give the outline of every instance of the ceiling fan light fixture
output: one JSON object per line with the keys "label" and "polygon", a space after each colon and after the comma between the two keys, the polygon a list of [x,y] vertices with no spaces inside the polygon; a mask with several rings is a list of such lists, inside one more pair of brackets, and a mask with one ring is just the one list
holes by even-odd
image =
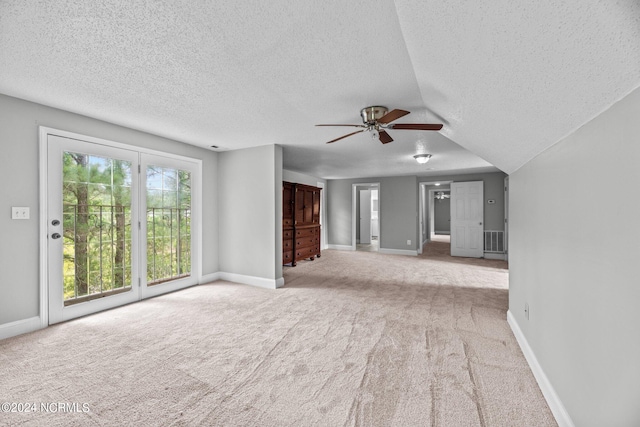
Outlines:
{"label": "ceiling fan light fixture", "polygon": [[421,164],[427,163],[432,156],[431,154],[417,154],[413,156],[416,161]]}

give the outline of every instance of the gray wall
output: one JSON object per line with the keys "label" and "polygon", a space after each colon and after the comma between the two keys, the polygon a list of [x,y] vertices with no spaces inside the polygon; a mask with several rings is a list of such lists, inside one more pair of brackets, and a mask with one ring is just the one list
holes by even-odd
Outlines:
{"label": "gray wall", "polygon": [[[41,125],[123,143],[201,159],[203,163],[203,222],[202,226],[203,258],[203,274],[218,272],[217,199],[216,175],[218,164],[217,153],[60,110],[6,96],[0,94],[0,180],[2,184],[2,196],[0,200],[0,233],[2,240],[0,247],[0,325],[39,315],[39,157],[38,126]],[[11,220],[11,206],[26,206],[30,208],[31,220]]]}
{"label": "gray wall", "polygon": [[[351,245],[352,225],[352,184],[380,182],[379,205],[380,231],[380,248],[389,249],[416,250],[417,246],[417,214],[418,210],[417,189],[417,181],[415,176],[406,176],[404,177],[392,177],[370,178],[338,180],[328,180],[327,184],[328,192],[328,210],[329,244],[338,245]],[[413,241],[409,247],[405,241],[409,239]]]}
{"label": "gray wall", "polygon": [[434,200],[434,218],[435,232],[450,232],[450,199]]}
{"label": "gray wall", "polygon": [[[416,250],[419,243],[419,230],[418,213],[419,193],[418,182],[431,182],[437,180],[462,182],[484,180],[485,203],[484,208],[484,222],[486,230],[504,230],[504,172],[497,173],[458,175],[431,177],[417,177],[413,176],[369,178],[336,180],[327,180],[328,208],[329,243],[335,245],[351,245],[352,222],[352,184],[380,182],[380,248],[387,249]],[[497,203],[490,205],[486,204],[486,199],[494,199]],[[411,246],[406,244],[406,240],[412,240]]]}
{"label": "gray wall", "polygon": [[219,220],[220,270],[225,272],[271,279],[278,279],[282,277],[282,171],[282,150],[280,146],[268,145],[257,147],[220,153],[218,178],[219,184]]}
{"label": "gray wall", "polygon": [[[473,174],[455,175],[444,175],[436,177],[419,177],[419,182],[450,181],[457,182],[484,181],[484,230],[504,230],[504,214],[505,210],[504,201],[504,180],[507,175],[501,172],[494,173]],[[491,198],[497,202],[491,205],[486,202]],[[428,186],[429,189],[439,189],[442,187]],[[448,185],[442,189],[449,189]]]}
{"label": "gray wall", "polygon": [[[576,426],[640,426],[640,281],[638,272],[640,225],[640,202],[638,189],[640,182],[640,88],[584,126],[510,175],[510,280],[509,307],[539,362]],[[530,304],[530,319],[524,317],[525,303]],[[602,227],[606,223],[617,227]]]}

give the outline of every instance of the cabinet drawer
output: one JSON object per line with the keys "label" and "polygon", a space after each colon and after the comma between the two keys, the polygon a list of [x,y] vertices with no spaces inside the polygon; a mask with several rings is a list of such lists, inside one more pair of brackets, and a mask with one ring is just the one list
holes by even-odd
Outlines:
{"label": "cabinet drawer", "polygon": [[296,239],[296,248],[300,248],[312,246],[317,246],[318,244],[318,238],[316,237],[301,237]]}
{"label": "cabinet drawer", "polygon": [[297,229],[296,232],[296,238],[307,237],[316,237],[318,234],[318,228],[307,228],[303,229]]}
{"label": "cabinet drawer", "polygon": [[284,240],[283,243],[283,247],[282,245],[283,251],[292,250],[293,248],[293,244],[292,240],[288,239],[290,240]]}
{"label": "cabinet drawer", "polygon": [[283,239],[292,239],[293,235],[293,229],[285,229],[287,230],[283,230]]}
{"label": "cabinet drawer", "polygon": [[296,259],[300,259],[314,256],[318,254],[319,252],[316,247],[310,247],[306,248],[296,249]]}
{"label": "cabinet drawer", "polygon": [[287,251],[283,252],[283,264],[287,264],[293,261],[293,251]]}

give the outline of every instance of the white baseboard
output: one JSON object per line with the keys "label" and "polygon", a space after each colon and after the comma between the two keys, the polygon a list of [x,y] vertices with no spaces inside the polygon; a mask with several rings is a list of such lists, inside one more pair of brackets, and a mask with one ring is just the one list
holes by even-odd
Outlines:
{"label": "white baseboard", "polygon": [[220,274],[221,273],[218,272],[210,274],[204,275],[200,278],[198,284],[205,284],[213,282],[220,280]]}
{"label": "white baseboard", "polygon": [[410,250],[392,249],[380,248],[378,252],[384,254],[398,255],[402,255],[417,256],[418,254],[417,250]]}
{"label": "white baseboard", "polygon": [[502,260],[506,260],[506,254],[490,253],[484,253],[484,258],[487,259]]}
{"label": "white baseboard", "polygon": [[436,231],[438,230],[434,231],[434,234],[439,235],[450,235],[450,231]]}
{"label": "white baseboard", "polygon": [[339,245],[329,244],[328,247],[328,249],[339,250],[351,251],[355,250],[352,246],[348,245]]}
{"label": "white baseboard", "polygon": [[0,340],[3,339],[19,335],[26,333],[35,331],[42,328],[41,320],[40,316],[33,317],[8,323],[0,325]]}
{"label": "white baseboard", "polygon": [[574,424],[556,392],[539,363],[533,351],[529,345],[527,340],[519,326],[515,318],[509,309],[507,313],[507,320],[525,357],[548,404],[559,426],[560,427],[574,427]]}
{"label": "white baseboard", "polygon": [[218,280],[223,280],[243,284],[264,288],[271,289],[275,289],[285,284],[283,278],[277,279],[270,279],[253,276],[244,275],[233,273],[222,272],[218,272]]}

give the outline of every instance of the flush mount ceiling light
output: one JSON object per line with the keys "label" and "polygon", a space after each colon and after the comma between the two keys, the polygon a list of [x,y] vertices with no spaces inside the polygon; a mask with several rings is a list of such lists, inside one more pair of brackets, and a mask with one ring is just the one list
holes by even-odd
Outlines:
{"label": "flush mount ceiling light", "polygon": [[432,156],[431,154],[417,154],[413,156],[416,160],[418,163],[422,164],[427,163]]}

